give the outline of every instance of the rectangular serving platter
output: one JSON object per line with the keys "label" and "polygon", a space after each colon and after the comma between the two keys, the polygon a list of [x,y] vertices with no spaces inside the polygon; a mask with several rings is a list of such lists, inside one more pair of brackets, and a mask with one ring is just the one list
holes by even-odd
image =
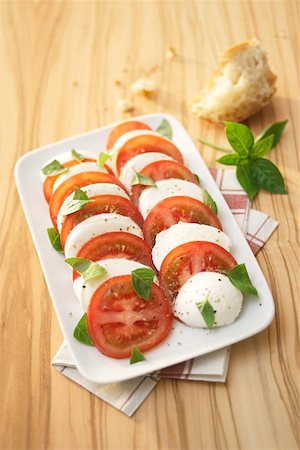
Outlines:
{"label": "rectangular serving platter", "polygon": [[232,242],[232,253],[238,262],[246,264],[251,280],[258,290],[259,299],[245,295],[242,311],[237,321],[232,325],[211,330],[193,329],[174,320],[173,328],[167,339],[158,346],[146,353],[146,361],[131,365],[128,359],[119,360],[106,357],[93,347],[85,346],[73,338],[73,330],[83,313],[73,291],[70,269],[64,261],[64,257],[53,250],[47,237],[47,228],[52,226],[48,211],[48,206],[43,196],[39,170],[50,160],[58,154],[75,148],[77,151],[86,150],[98,153],[105,150],[106,137],[114,124],[51,144],[25,154],[17,162],[15,168],[15,178],[20,198],[62,332],[71,352],[79,372],[87,379],[95,383],[113,383],[140,376],[207,353],[243,340],[262,331],[270,324],[274,316],[274,302],[269,288],[262,272],[250,248],[200,154],[183,126],[171,115],[158,113],[141,116],[136,119],[146,122],[151,128],[156,129],[163,119],[168,119],[173,131],[173,141],[183,154],[187,166],[200,177],[202,186],[207,189],[218,205],[218,215],[225,233],[229,236]]}

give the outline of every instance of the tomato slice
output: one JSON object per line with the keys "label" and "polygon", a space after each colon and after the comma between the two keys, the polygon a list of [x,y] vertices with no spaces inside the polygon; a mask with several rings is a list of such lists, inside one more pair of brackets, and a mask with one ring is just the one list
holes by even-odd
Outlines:
{"label": "tomato slice", "polygon": [[159,276],[160,280],[160,285],[169,299],[174,300],[183,284],[192,276],[202,271],[219,272],[223,273],[232,269],[237,263],[233,256],[226,250],[217,244],[204,241],[190,242],[180,245],[171,251],[165,258],[162,263]]}
{"label": "tomato slice", "polygon": [[[151,249],[145,241],[139,237],[127,232],[110,232],[95,237],[86,243],[80,250],[76,256],[94,261],[98,261],[103,259],[118,258],[124,258],[135,261],[154,268],[152,260]],[[75,271],[73,271],[73,281],[80,275]]]}
{"label": "tomato slice", "polygon": [[49,204],[49,209],[52,222],[55,228],[57,228],[57,216],[61,206],[64,201],[66,197],[74,191],[74,186],[79,187],[79,188],[90,184],[99,183],[109,183],[116,184],[126,191],[125,187],[122,184],[118,179],[111,175],[101,172],[84,172],[75,175],[69,178],[62,183],[54,192],[51,197]]}
{"label": "tomato slice", "polygon": [[[52,194],[53,186],[56,180],[59,176],[61,174],[56,174],[58,175],[47,176],[47,177],[44,182],[43,186],[43,190],[44,196],[47,202],[49,203]],[[81,161],[71,160],[66,162],[62,164],[64,167],[68,167],[68,168],[81,163],[82,162],[94,162],[97,160],[93,159],[86,158]]]}
{"label": "tomato slice", "polygon": [[212,226],[222,230],[222,226],[216,214],[205,204],[198,200],[187,196],[175,196],[164,199],[154,206],[146,218],[144,224],[143,229],[145,240],[150,246],[154,245],[156,235],[160,232],[181,221],[183,222],[204,224]]}
{"label": "tomato slice", "polygon": [[130,131],[137,130],[145,129],[146,130],[151,130],[151,128],[146,124],[140,121],[126,121],[122,123],[121,123],[113,128],[109,134],[107,140],[106,147],[108,150],[112,149],[117,139],[124,134]]}
{"label": "tomato slice", "polygon": [[128,160],[139,154],[149,152],[157,152],[165,154],[171,157],[177,161],[183,164],[183,158],[179,150],[173,143],[166,139],[160,136],[146,135],[141,135],[133,138],[126,142],[120,149],[117,157],[116,166],[119,175],[121,169],[125,164]]}
{"label": "tomato slice", "polygon": [[172,310],[170,302],[167,300],[162,290],[154,283],[152,284],[149,300],[145,300],[139,297],[131,286],[131,275],[112,277],[101,285],[95,292],[90,302],[87,314],[87,321],[89,333],[94,344],[100,351],[107,356],[119,359],[130,357],[133,346],[137,346],[142,353],[159,344],[170,333],[172,322]]}
{"label": "tomato slice", "polygon": [[60,238],[63,249],[64,247],[67,236],[76,225],[89,217],[103,213],[114,213],[130,217],[138,226],[142,227],[143,223],[143,219],[138,209],[131,201],[123,197],[116,195],[98,195],[90,198],[91,202],[87,203],[83,208],[65,217],[65,219],[61,229]]}
{"label": "tomato slice", "polygon": [[[156,181],[173,178],[180,179],[192,182],[199,184],[197,179],[195,176],[188,168],[176,161],[171,161],[161,160],[149,164],[139,172],[151,178]],[[141,193],[147,186],[141,185],[134,185],[131,192],[132,200],[136,203],[138,203],[138,200]]]}

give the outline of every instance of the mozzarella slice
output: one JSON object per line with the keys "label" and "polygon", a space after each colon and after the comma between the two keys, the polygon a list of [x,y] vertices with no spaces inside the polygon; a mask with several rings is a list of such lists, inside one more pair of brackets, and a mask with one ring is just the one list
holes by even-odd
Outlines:
{"label": "mozzarella slice", "polygon": [[218,327],[231,324],[236,320],[241,310],[243,298],[242,293],[232,284],[227,276],[216,272],[200,272],[193,276],[184,284],[180,290],[173,306],[175,316],[189,326],[199,328],[208,328],[208,327],[199,310],[196,304],[208,300],[210,304],[215,312],[214,319],[214,327]]}
{"label": "mozzarella slice", "polygon": [[85,163],[83,163],[70,167],[68,171],[61,174],[56,180],[53,186],[53,192],[65,181],[69,178],[77,174],[85,172],[100,172],[107,173],[107,170],[104,168],[101,169],[97,163],[89,162]]}
{"label": "mozzarella slice", "polygon": [[229,251],[231,246],[231,242],[228,236],[220,230],[212,226],[193,223],[188,223],[180,222],[163,231],[156,236],[156,240],[152,252],[152,256],[154,264],[158,270],[159,270],[164,259],[171,250],[184,243],[196,241],[204,241],[216,243]]}
{"label": "mozzarella slice", "polygon": [[198,200],[203,201],[203,189],[196,184],[185,180],[175,179],[171,178],[166,180],[157,181],[156,183],[157,187],[149,187],[143,190],[139,198],[139,208],[142,215],[144,219],[145,219],[152,208],[160,201],[169,197],[180,196],[185,196],[194,198]]}
{"label": "mozzarella slice", "polygon": [[116,231],[128,232],[137,236],[143,238],[143,233],[139,226],[129,217],[113,213],[104,213],[92,216],[77,224],[71,231],[67,237],[64,250],[66,258],[75,257],[83,246],[86,243],[94,237],[103,234]]}
{"label": "mozzarella slice", "polygon": [[[106,269],[106,273],[100,276],[90,280],[86,281],[81,277],[79,277],[74,281],[73,285],[75,293],[84,312],[87,310],[89,303],[94,293],[99,286],[106,281],[112,277],[126,275],[130,275],[133,270],[140,268],[147,268],[149,267],[137,262],[123,258],[116,258],[112,259],[101,260],[97,263]],[[157,282],[157,279],[153,281]]]}
{"label": "mozzarella slice", "polygon": [[[45,166],[56,160],[61,164],[65,164],[64,163],[69,161],[74,160],[74,158],[71,151],[69,151],[61,153],[47,161],[44,165]],[[97,155],[94,153],[87,151],[79,151],[80,154],[86,158],[93,159],[97,160]],[[42,183],[43,183],[47,177],[47,175],[43,174],[41,170],[40,175],[40,176]]]}
{"label": "mozzarella slice", "polygon": [[145,153],[137,155],[129,160],[123,167],[120,174],[120,180],[126,188],[130,191],[132,186],[131,183],[134,176],[134,171],[139,172],[145,167],[149,164],[157,161],[164,160],[175,160],[169,156],[162,153],[156,152],[148,152],[150,153]]}
{"label": "mozzarella slice", "polygon": [[[123,189],[117,185],[110,183],[98,183],[89,185],[80,188],[89,198],[100,195],[117,195],[129,199],[129,197]],[[57,218],[57,227],[59,232],[60,232],[65,219],[65,216],[61,214],[64,209],[73,199],[75,193],[72,193],[65,199],[59,211]]]}

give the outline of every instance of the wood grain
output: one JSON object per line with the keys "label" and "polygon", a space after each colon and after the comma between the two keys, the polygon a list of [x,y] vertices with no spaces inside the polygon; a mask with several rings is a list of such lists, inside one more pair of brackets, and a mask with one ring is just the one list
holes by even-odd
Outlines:
{"label": "wood grain", "polygon": [[[1,395],[0,448],[4,450],[41,449],[171,449],[299,449],[299,246],[297,225],[299,221],[299,130],[299,1],[140,1],[58,2],[46,1],[0,2],[0,107],[1,271],[1,346],[0,389]],[[153,100],[134,96],[134,114],[163,111],[173,114],[182,122],[196,142],[198,134],[221,144],[225,143],[222,128],[195,119],[189,112],[189,100],[205,83],[225,47],[255,35],[268,51],[272,69],[278,76],[277,93],[272,103],[248,122],[255,133],[272,121],[288,118],[289,124],[280,143],[270,156],[284,174],[289,194],[285,196],[260,193],[253,206],[278,219],[280,225],[258,258],[276,300],[276,319],[266,331],[233,347],[228,379],[224,384],[163,380],[131,420],[50,369],[50,362],[61,342],[62,338],[17,195],[13,177],[15,160],[30,149],[128,117],[117,109],[117,100],[129,97],[129,84],[140,76],[149,76],[159,83],[159,92]],[[207,163],[212,167],[220,154],[206,147],[199,147]],[[165,58],[168,46],[176,48],[177,57],[170,61]]]}

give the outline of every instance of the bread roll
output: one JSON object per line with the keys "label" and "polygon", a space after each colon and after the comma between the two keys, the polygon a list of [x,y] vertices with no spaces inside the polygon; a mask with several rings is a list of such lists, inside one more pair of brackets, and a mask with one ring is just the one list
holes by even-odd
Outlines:
{"label": "bread roll", "polygon": [[219,64],[212,75],[206,87],[195,97],[191,106],[191,110],[197,117],[209,120],[216,123],[221,123],[227,120],[240,122],[253,115],[269,102],[276,90],[275,86],[276,76],[270,69],[268,63],[266,53],[261,47],[259,41],[255,39],[251,41],[240,43],[224,51]]}

